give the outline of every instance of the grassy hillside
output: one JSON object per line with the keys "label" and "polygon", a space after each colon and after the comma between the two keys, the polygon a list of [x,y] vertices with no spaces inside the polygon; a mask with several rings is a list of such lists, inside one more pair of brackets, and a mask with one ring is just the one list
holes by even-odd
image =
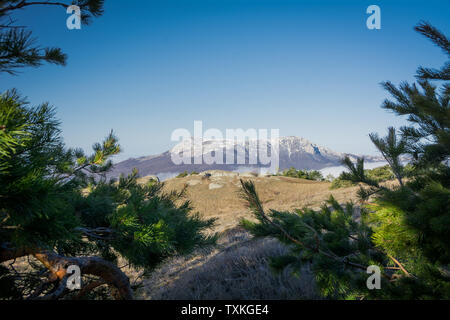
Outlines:
{"label": "grassy hillside", "polygon": [[[294,277],[288,270],[276,275],[268,265],[269,258],[287,253],[286,247],[274,239],[254,239],[244,230],[238,226],[242,218],[252,219],[252,216],[239,196],[240,186],[239,179],[250,179],[255,182],[265,207],[269,209],[287,210],[306,206],[319,207],[331,194],[339,201],[354,199],[357,187],[343,188],[331,191],[329,182],[319,182],[295,178],[276,176],[256,177],[251,174],[238,174],[222,171],[213,171],[211,178],[205,178],[204,173],[166,180],[165,191],[180,190],[187,185],[187,196],[195,210],[209,218],[217,218],[215,232],[219,232],[220,236],[217,246],[199,250],[188,256],[170,259],[148,276],[138,271],[130,269],[126,272],[137,286],[136,297],[140,299],[294,299],[321,299],[316,290],[313,276],[306,266],[300,278]],[[149,181],[149,177],[141,178],[141,182]]]}
{"label": "grassy hillside", "polygon": [[[237,226],[241,218],[251,218],[251,214],[247,210],[245,204],[239,196],[240,184],[239,179],[250,179],[254,181],[264,205],[267,209],[288,210],[306,206],[319,207],[331,194],[339,201],[356,199],[355,194],[357,187],[346,188],[335,190],[330,190],[330,182],[320,182],[280,176],[270,176],[254,177],[250,174],[237,175],[226,171],[215,171],[209,179],[205,179],[202,174],[167,180],[165,184],[165,190],[180,190],[187,184],[187,197],[192,203],[194,210],[209,218],[214,217],[218,219],[215,231],[219,232],[227,230]],[[147,180],[143,177],[142,181]]]}

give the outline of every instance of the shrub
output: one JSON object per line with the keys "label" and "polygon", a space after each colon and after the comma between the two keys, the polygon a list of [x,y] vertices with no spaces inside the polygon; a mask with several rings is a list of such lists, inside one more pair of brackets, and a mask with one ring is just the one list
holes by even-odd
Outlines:
{"label": "shrub", "polygon": [[[133,295],[128,279],[116,265],[118,256],[124,257],[130,265],[150,271],[167,257],[189,252],[197,247],[213,243],[216,236],[206,236],[203,232],[213,226],[214,219],[203,220],[198,214],[193,214],[189,201],[182,202],[184,192],[162,193],[162,184],[152,181],[145,185],[137,183],[138,174],[136,170],[129,176],[107,181],[104,175],[111,167],[110,157],[121,151],[118,142],[112,131],[104,141],[93,146],[94,152],[90,156],[78,149],[66,149],[60,137],[59,123],[55,118],[54,109],[47,104],[32,108],[15,92],[9,92],[0,96],[0,200],[0,263],[11,261],[7,269],[0,267],[0,287],[7,283],[10,289],[0,291],[3,298],[26,298],[55,299],[72,297],[76,294],[65,290],[68,275],[66,267],[78,264],[84,277],[85,287],[93,290],[99,285],[109,285],[113,298],[130,299]],[[13,267],[16,258],[32,256],[41,264],[30,262],[30,270],[18,275]],[[87,289],[78,293],[83,296],[90,293]]]}
{"label": "shrub", "polygon": [[322,175],[320,171],[316,171],[314,170],[310,171],[304,170],[298,170],[293,167],[289,168],[291,169],[287,169],[282,172],[281,175],[286,177],[290,177],[304,179],[318,181],[324,181],[323,175]]}

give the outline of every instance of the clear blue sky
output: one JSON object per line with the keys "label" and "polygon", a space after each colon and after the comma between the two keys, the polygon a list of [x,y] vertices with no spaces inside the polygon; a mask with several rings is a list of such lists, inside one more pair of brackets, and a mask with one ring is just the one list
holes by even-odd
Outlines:
{"label": "clear blue sky", "polygon": [[[300,136],[337,151],[370,154],[376,153],[368,138],[370,131],[384,133],[389,125],[400,126],[402,121],[379,107],[387,95],[379,86],[380,81],[390,80],[396,83],[402,80],[413,81],[417,66],[440,67],[446,60],[445,55],[425,38],[414,31],[413,26],[421,20],[428,20],[446,34],[450,34],[450,1],[362,1],[317,1],[249,0],[171,1],[107,0],[104,15],[78,31],[65,28],[67,16],[64,9],[32,7],[17,14],[18,22],[30,26],[42,46],[60,46],[69,57],[67,67],[48,65],[35,69],[26,69],[18,76],[0,75],[0,89],[18,88],[33,105],[48,101],[56,107],[58,116],[62,123],[63,136],[68,146],[77,146],[87,149],[95,142],[101,140],[112,128],[117,133],[124,151],[117,160],[163,152],[173,145],[169,138],[175,128],[193,129],[193,120],[203,120],[205,128],[279,128],[282,136]],[[381,7],[382,30],[366,29],[366,8],[373,3]]]}

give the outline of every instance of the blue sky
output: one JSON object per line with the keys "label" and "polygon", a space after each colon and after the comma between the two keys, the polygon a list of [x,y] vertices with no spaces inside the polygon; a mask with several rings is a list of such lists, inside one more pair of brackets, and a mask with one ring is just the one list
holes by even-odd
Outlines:
{"label": "blue sky", "polygon": [[[100,140],[113,128],[119,137],[124,151],[117,160],[163,152],[175,144],[169,140],[173,130],[179,128],[193,129],[194,120],[202,120],[205,128],[217,128],[225,132],[225,128],[279,128],[282,136],[302,136],[318,144],[338,151],[365,154],[377,154],[367,137],[370,132],[384,133],[389,125],[400,126],[404,121],[379,107],[387,96],[378,83],[387,80],[397,83],[403,80],[413,81],[417,66],[440,67],[446,60],[445,55],[425,38],[414,31],[412,27],[421,20],[428,20],[446,34],[450,33],[450,1],[315,1],[253,0],[127,1],[107,0],[104,15],[80,30],[67,30],[66,25],[67,14],[63,8],[30,7],[17,14],[18,22],[30,26],[42,46],[59,46],[69,55],[68,65],[64,67],[48,65],[35,69],[24,69],[18,76],[0,75],[0,90],[16,88],[33,104],[49,102],[57,108],[57,114],[62,123],[63,137],[68,146],[77,146],[89,150],[93,143]],[[381,30],[367,30],[366,25],[366,9],[371,3],[381,7]]]}

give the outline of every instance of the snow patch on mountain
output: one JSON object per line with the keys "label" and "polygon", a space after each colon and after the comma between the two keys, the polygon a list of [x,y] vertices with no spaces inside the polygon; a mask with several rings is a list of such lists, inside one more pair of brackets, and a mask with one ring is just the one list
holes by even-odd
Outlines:
{"label": "snow patch on mountain", "polygon": [[[341,165],[340,160],[348,155],[352,161],[356,161],[357,155],[338,152],[315,144],[304,138],[292,136],[273,139],[240,141],[226,140],[205,140],[192,138],[180,142],[168,151],[158,155],[154,155],[128,160],[115,164],[109,176],[116,177],[120,174],[129,174],[133,168],[137,168],[141,176],[162,174],[166,177],[186,171],[190,172],[195,171],[217,170],[240,171],[244,170],[266,172],[268,166],[263,164],[259,161],[250,164],[250,158],[259,154],[258,150],[268,155],[277,150],[276,146],[278,145],[279,170],[293,167],[298,169],[317,170],[329,167],[336,167]],[[202,161],[200,165],[194,158],[201,159],[206,155],[215,155],[219,152],[223,155],[224,163],[206,164]],[[172,160],[174,155],[182,156],[187,150],[191,150],[191,163],[175,164]],[[382,157],[364,156],[367,163],[383,161]],[[247,163],[238,165],[237,156],[240,151]],[[226,164],[226,154],[235,156],[233,164]]]}

